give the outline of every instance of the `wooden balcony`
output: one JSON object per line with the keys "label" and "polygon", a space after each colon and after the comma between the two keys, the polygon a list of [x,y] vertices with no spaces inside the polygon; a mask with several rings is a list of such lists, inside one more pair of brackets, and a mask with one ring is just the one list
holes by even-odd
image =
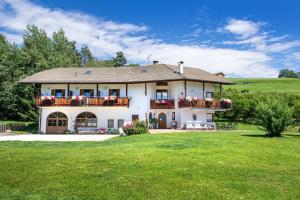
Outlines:
{"label": "wooden balcony", "polygon": [[166,100],[150,100],[150,109],[175,109],[175,100],[173,99],[170,99]]}
{"label": "wooden balcony", "polygon": [[93,97],[78,99],[72,99],[71,97],[53,98],[45,98],[37,97],[36,100],[36,105],[39,106],[97,106],[116,107],[129,107],[129,98],[127,97],[118,97],[113,100],[108,100],[104,98],[100,97]]}
{"label": "wooden balcony", "polygon": [[179,100],[179,108],[187,108],[189,107],[194,108],[211,109],[229,109],[231,105],[230,104],[226,104],[222,103],[221,102],[216,100],[210,101],[206,101],[203,99],[197,99],[199,100],[194,100],[190,101],[186,100]]}

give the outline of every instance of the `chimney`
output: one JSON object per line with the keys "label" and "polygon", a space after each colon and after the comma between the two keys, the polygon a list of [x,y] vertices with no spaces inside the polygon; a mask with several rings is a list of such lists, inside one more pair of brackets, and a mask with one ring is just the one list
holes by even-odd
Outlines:
{"label": "chimney", "polygon": [[181,74],[183,74],[183,72],[184,68],[183,70],[184,66],[183,67],[184,62],[183,61],[179,61],[181,62],[178,62],[178,72]]}
{"label": "chimney", "polygon": [[153,65],[155,65],[159,63],[159,61],[158,60],[154,60],[153,63]]}

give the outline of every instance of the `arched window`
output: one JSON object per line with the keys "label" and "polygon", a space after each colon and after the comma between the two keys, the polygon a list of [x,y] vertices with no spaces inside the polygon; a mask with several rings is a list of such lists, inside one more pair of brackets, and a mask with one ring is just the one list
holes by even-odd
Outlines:
{"label": "arched window", "polygon": [[82,112],[84,113],[80,113],[76,118],[76,127],[97,127],[97,119],[96,115],[90,112]]}

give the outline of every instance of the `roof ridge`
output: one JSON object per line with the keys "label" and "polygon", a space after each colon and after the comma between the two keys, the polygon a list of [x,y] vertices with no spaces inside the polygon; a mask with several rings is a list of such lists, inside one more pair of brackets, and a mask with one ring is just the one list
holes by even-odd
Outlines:
{"label": "roof ridge", "polygon": [[[179,76],[185,79],[187,79],[184,75],[179,73],[178,71],[174,70],[166,64],[161,64],[164,66],[171,71],[172,71],[178,75]],[[175,65],[174,64],[174,66],[175,66]]]}

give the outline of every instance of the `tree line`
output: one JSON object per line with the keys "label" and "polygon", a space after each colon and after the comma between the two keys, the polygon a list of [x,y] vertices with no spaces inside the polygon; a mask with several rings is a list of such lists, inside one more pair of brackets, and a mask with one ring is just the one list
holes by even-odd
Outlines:
{"label": "tree line", "polygon": [[38,118],[38,113],[34,101],[34,97],[36,96],[37,89],[32,85],[17,84],[17,81],[28,76],[43,70],[61,67],[79,67],[83,66],[96,67],[112,67],[135,66],[135,64],[131,64],[127,65],[127,60],[122,52],[117,52],[115,58],[103,60],[95,58],[92,54],[88,46],[84,45],[78,50],[76,47],[76,42],[69,40],[62,29],[60,29],[49,37],[43,29],[39,29],[36,25],[28,25],[23,36],[23,44],[21,45],[11,44],[6,38],[4,34],[0,34],[0,120],[36,121]]}
{"label": "tree line", "polygon": [[279,73],[278,78],[300,78],[300,72],[292,71],[294,70],[285,69],[281,69]]}

